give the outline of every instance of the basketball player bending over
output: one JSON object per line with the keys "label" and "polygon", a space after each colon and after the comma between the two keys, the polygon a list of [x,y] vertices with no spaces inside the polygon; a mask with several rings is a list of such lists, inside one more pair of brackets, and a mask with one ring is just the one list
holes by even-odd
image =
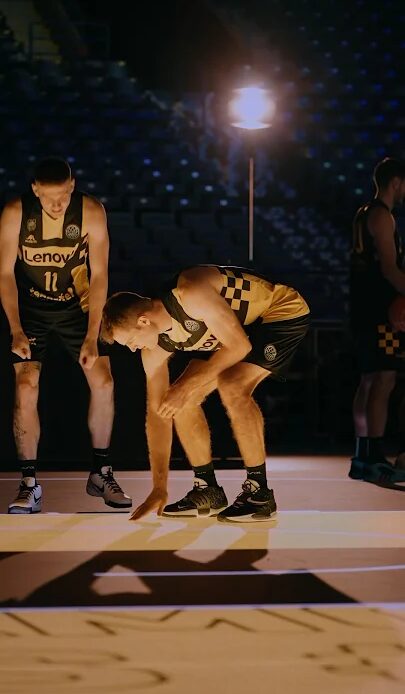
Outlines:
{"label": "basketball player bending over", "polygon": [[[294,353],[308,330],[310,309],[297,291],[281,284],[274,284],[251,271],[238,268],[211,266],[198,266],[180,273],[174,280],[171,288],[157,298],[147,298],[131,293],[123,292],[113,295],[107,302],[103,312],[101,337],[109,343],[115,341],[134,351],[140,348],[147,381],[147,405],[146,430],[153,481],[152,492],[130,517],[135,520],[154,510],[163,515],[218,515],[218,520],[243,521],[266,521],[276,513],[273,491],[268,489],[266,475],[263,417],[252,395],[257,385],[267,377],[283,378]],[[229,506],[224,490],[217,484],[211,454],[209,429],[201,404],[207,395],[217,389],[228,414],[247,472],[247,478],[235,502]],[[172,439],[173,423],[194,472],[194,487],[180,501],[167,505],[167,482]],[[207,361],[192,360],[181,376],[170,386],[168,360],[177,350],[213,352]]]}

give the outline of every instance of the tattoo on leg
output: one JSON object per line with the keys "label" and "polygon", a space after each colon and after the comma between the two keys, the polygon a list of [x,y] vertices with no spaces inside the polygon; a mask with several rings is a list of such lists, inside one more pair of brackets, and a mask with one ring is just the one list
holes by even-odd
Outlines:
{"label": "tattoo on leg", "polygon": [[21,453],[21,449],[24,438],[24,437],[27,433],[27,432],[19,423],[17,419],[15,419],[14,422],[14,433],[15,441],[18,453]]}

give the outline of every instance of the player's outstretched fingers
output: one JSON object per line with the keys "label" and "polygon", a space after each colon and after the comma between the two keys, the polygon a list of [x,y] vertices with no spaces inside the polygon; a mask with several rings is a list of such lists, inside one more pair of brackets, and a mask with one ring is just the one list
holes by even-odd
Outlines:
{"label": "player's outstretched fingers", "polygon": [[134,510],[129,519],[130,520],[138,520],[142,518],[151,512],[156,510],[158,515],[162,515],[165,506],[167,502],[167,492],[163,489],[153,489],[152,491],[145,501]]}
{"label": "player's outstretched fingers", "polygon": [[146,502],[136,508],[132,513],[129,518],[130,522],[132,520],[138,520],[144,517],[149,511],[148,504],[147,506]]}

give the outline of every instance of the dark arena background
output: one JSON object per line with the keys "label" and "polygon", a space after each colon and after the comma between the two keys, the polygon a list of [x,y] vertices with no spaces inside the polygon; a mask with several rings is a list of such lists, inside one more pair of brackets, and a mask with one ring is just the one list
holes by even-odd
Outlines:
{"label": "dark arena background", "polygon": [[[109,294],[126,289],[148,296],[182,268],[200,264],[243,266],[298,289],[311,306],[311,329],[296,354],[287,383],[265,380],[254,393],[265,420],[268,477],[278,496],[277,522],[225,525],[212,518],[163,518],[152,514],[136,523],[84,493],[92,452],[87,423],[88,391],[83,374],[57,340],[51,341],[41,376],[39,473],[44,492],[44,510],[36,516],[6,514],[20,479],[13,436],[14,371],[11,363],[9,326],[3,312],[0,316],[0,461],[0,693],[174,692],[199,694],[217,682],[224,692],[353,694],[405,691],[405,499],[399,491],[347,478],[354,447],[352,403],[359,378],[349,326],[349,257],[354,213],[373,196],[372,170],[385,156],[405,160],[405,8],[401,0],[321,0],[182,0],[93,2],[89,0],[0,0],[0,207],[29,188],[35,163],[52,154],[69,160],[78,189],[99,199],[106,209],[110,239]],[[110,351],[115,387],[115,416],[110,455],[118,478],[138,506],[151,486],[145,432],[145,379],[139,355],[115,343]],[[204,405],[211,428],[214,460],[219,478],[235,496],[244,478],[243,464],[219,397],[214,392]],[[258,83],[274,104],[268,127],[249,131],[236,127],[228,106],[237,88]],[[404,379],[400,373],[389,406],[384,453],[393,460],[405,428]],[[168,496],[178,499],[189,489],[192,476],[178,439],[174,439]],[[400,235],[405,231],[404,210],[393,210]],[[187,361],[180,355],[173,364],[173,375],[180,374]]]}

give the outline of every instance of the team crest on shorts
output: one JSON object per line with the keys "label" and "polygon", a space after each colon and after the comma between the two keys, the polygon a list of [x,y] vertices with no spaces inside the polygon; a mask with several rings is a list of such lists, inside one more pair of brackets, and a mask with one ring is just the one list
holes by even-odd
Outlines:
{"label": "team crest on shorts", "polygon": [[185,327],[191,332],[197,332],[200,328],[200,323],[194,320],[190,320],[185,320],[184,323]]}
{"label": "team crest on shorts", "polygon": [[274,361],[277,355],[277,351],[276,347],[272,344],[267,344],[264,348],[264,355],[266,360],[270,362]]}
{"label": "team crest on shorts", "polygon": [[78,238],[80,234],[80,230],[78,226],[73,224],[66,226],[65,233],[66,237],[70,239],[70,240],[74,240]]}
{"label": "team crest on shorts", "polygon": [[33,232],[36,230],[37,222],[35,218],[29,218],[27,221],[27,225],[26,225],[28,233],[29,232]]}

